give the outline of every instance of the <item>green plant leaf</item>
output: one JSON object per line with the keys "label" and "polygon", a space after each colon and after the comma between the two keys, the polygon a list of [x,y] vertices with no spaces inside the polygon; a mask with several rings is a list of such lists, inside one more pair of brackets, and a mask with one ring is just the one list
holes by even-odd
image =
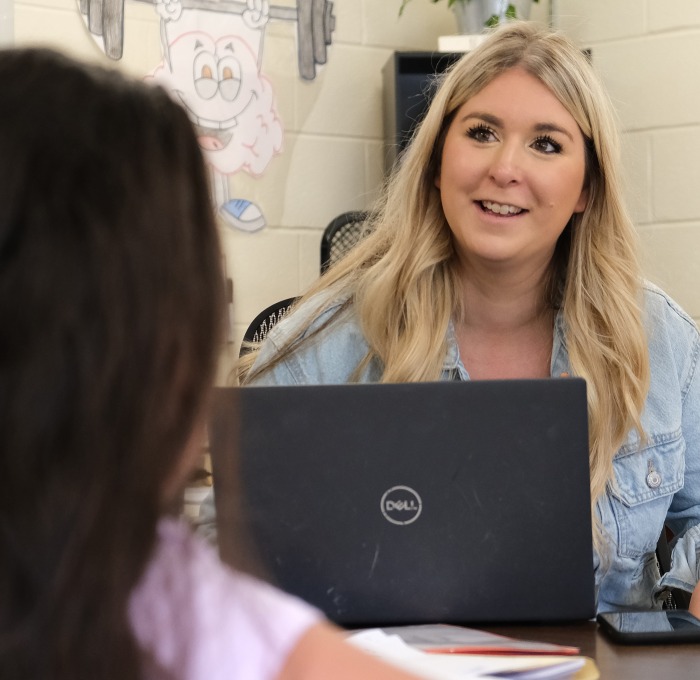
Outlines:
{"label": "green plant leaf", "polygon": [[517,14],[515,6],[513,4],[509,4],[506,10],[505,15],[507,17],[511,19],[517,19],[516,14]]}
{"label": "green plant leaf", "polygon": [[497,26],[499,23],[499,16],[495,14],[494,14],[485,22],[485,26],[491,28]]}

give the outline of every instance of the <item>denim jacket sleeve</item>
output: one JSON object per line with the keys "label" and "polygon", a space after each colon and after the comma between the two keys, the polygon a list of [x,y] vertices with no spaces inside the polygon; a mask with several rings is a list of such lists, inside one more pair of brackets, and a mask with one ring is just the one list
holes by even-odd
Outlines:
{"label": "denim jacket sleeve", "polygon": [[[322,312],[318,315],[319,301],[312,298],[284,319],[271,330],[261,348],[260,353],[252,370],[268,361],[278,354],[282,346],[291,339],[304,336],[309,339],[300,347],[270,369],[252,379],[250,385],[336,384],[349,382],[355,370],[364,358],[369,348],[351,306],[343,309],[343,300],[336,301],[324,307]],[[374,359],[359,378],[359,382],[375,382],[381,379],[381,367]]]}
{"label": "denim jacket sleeve", "polygon": [[679,368],[681,409],[681,430],[684,447],[682,486],[674,493],[668,512],[666,522],[677,538],[672,547],[671,570],[660,579],[659,588],[672,587],[692,591],[700,578],[700,378],[698,364],[700,357],[700,337],[694,323],[670,301],[670,309],[678,314],[687,328],[683,334],[683,339],[674,334],[673,341],[677,364]]}
{"label": "denim jacket sleeve", "polygon": [[642,418],[647,441],[640,452],[637,441],[623,448],[616,457],[614,463],[618,486],[616,503],[624,510],[620,513],[618,557],[643,559],[654,550],[656,540],[665,521],[677,538],[673,546],[671,569],[653,584],[652,595],[657,596],[668,586],[692,591],[700,577],[698,555],[700,551],[700,378],[697,365],[700,353],[700,335],[692,319],[658,288],[648,284],[645,290],[645,307],[651,374],[650,388]]}

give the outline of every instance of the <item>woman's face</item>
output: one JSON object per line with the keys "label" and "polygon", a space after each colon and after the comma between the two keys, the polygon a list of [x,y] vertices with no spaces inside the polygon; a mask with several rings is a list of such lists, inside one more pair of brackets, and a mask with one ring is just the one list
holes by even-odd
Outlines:
{"label": "woman's face", "polygon": [[446,134],[439,176],[434,181],[440,192],[443,210],[453,235],[460,259],[467,264],[524,268],[536,272],[547,267],[559,237],[573,213],[584,211],[586,204],[584,138],[575,120],[546,86],[524,70],[517,67],[503,73],[460,107]]}

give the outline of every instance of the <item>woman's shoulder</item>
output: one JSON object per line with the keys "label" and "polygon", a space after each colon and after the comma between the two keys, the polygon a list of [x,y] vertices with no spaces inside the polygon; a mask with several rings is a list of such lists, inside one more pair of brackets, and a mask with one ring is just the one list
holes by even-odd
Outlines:
{"label": "woman's shoulder", "polygon": [[252,577],[233,570],[221,563],[215,549],[193,533],[183,522],[167,519],[159,523],[156,547],[151,561],[131,598],[129,614],[136,639],[161,667],[171,671],[177,679],[247,677],[274,678],[291,650],[305,632],[322,618],[319,612],[302,602]]}
{"label": "woman's shoulder", "polygon": [[680,384],[686,389],[695,372],[695,368],[700,357],[700,333],[696,324],[690,315],[670,296],[655,284],[644,283],[644,320],[648,342],[650,363],[652,370],[652,381],[654,385],[655,376],[667,376],[673,373],[677,375]]}
{"label": "woman's shoulder", "polygon": [[331,290],[325,290],[304,299],[272,329],[268,335],[276,345],[280,345],[290,340],[300,337],[304,338],[327,326],[333,320],[341,314],[344,325],[357,325],[351,298],[348,293],[336,293]]}
{"label": "woman's shoulder", "polygon": [[[302,384],[335,384],[348,382],[369,351],[351,296],[345,295],[335,295],[326,291],[306,299],[271,330],[262,346],[252,370],[270,363],[270,368],[253,377],[249,384],[265,385]],[[359,377],[359,381],[377,381],[382,373],[374,361],[370,363],[364,375]]]}
{"label": "woman's shoulder", "polygon": [[698,337],[698,327],[692,318],[672,297],[658,286],[646,280],[643,285],[645,320],[649,330],[656,331],[664,328],[669,332],[675,332],[693,339]]}

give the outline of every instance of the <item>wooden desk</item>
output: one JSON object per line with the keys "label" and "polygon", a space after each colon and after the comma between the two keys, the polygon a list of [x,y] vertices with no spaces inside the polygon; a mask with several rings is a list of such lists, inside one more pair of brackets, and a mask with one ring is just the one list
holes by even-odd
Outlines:
{"label": "wooden desk", "polygon": [[601,680],[685,680],[700,677],[700,644],[663,645],[618,645],[611,642],[600,632],[594,622],[588,622],[581,624],[564,624],[557,626],[503,626],[482,628],[491,632],[511,637],[580,647],[582,655],[593,658],[600,672]]}

